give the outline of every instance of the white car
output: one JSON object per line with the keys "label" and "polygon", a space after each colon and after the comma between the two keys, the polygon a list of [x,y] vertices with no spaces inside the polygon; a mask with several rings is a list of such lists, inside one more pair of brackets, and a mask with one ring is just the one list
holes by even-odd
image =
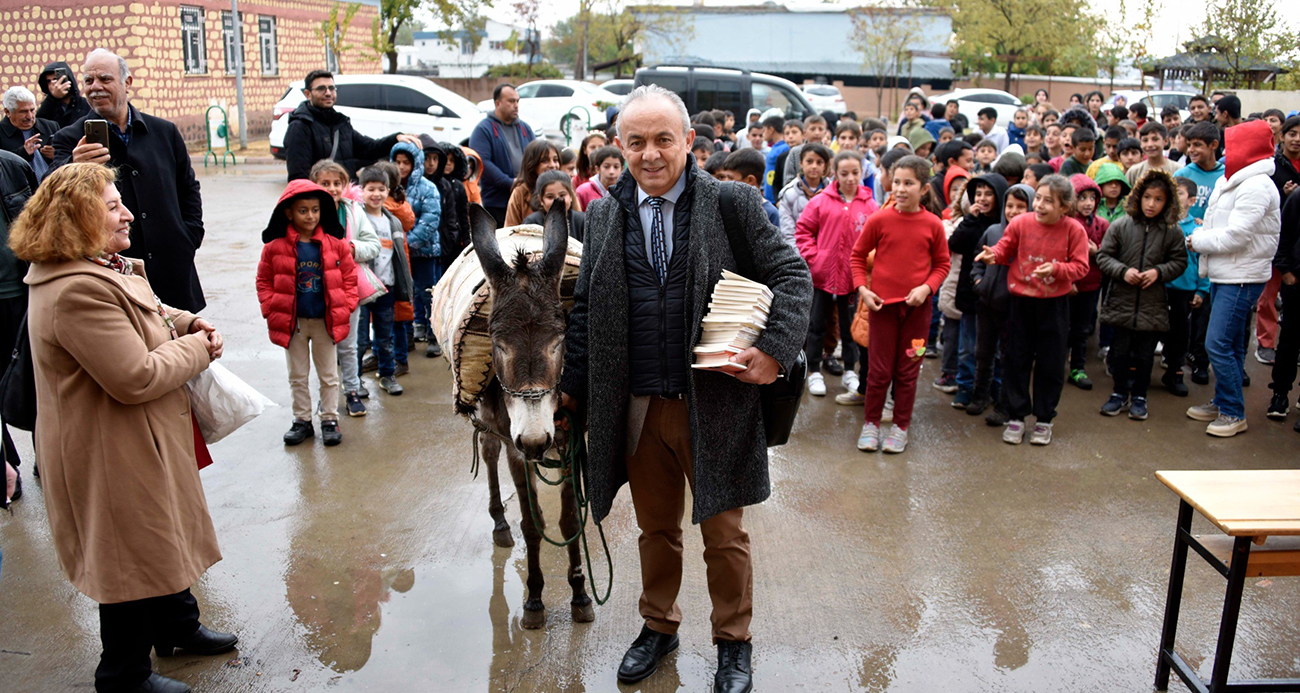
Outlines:
{"label": "white car", "polygon": [[977,128],[977,113],[988,106],[994,108],[998,112],[997,124],[1005,127],[1013,123],[1013,115],[1017,110],[1028,107],[1021,104],[1020,99],[1009,93],[1001,90],[981,88],[957,89],[948,93],[928,96],[930,104],[940,103],[945,105],[949,100],[957,99],[959,106],[959,112],[967,118],[971,128]]}
{"label": "white car", "polygon": [[[586,129],[606,122],[605,111],[608,106],[617,106],[623,98],[598,86],[578,80],[538,80],[520,85],[516,88],[520,99],[519,116],[530,124],[540,124],[542,129],[538,134],[563,137],[566,119],[573,125],[570,139],[578,140]],[[485,112],[490,112],[494,109],[493,100],[488,99],[478,102],[478,107]]]}
{"label": "white car", "polygon": [[830,111],[837,114],[843,114],[847,112],[847,106],[839,89],[831,85],[804,85],[801,89],[810,104],[819,112]]}
{"label": "white car", "polygon": [[609,80],[601,84],[600,87],[605,90],[620,96],[625,96],[635,88],[635,80],[627,77],[622,79],[617,79]]}
{"label": "white car", "polygon": [[1100,109],[1104,112],[1109,112],[1116,102],[1118,97],[1123,96],[1128,107],[1139,101],[1145,103],[1148,109],[1148,119],[1160,122],[1160,112],[1168,105],[1172,105],[1179,109],[1182,122],[1190,122],[1189,100],[1197,94],[1192,92],[1162,91],[1120,90],[1112,93],[1110,97]]}
{"label": "white car", "polygon": [[[374,138],[382,138],[396,132],[431,135],[437,141],[466,145],[473,128],[486,116],[475,104],[451,91],[422,77],[403,75],[377,74],[373,75],[336,75],[334,80],[338,90],[335,109],[349,117],[356,132]],[[281,100],[273,106],[273,120],[270,135],[271,153],[278,158],[284,158],[283,146],[290,115],[304,100],[302,80],[292,83]]]}

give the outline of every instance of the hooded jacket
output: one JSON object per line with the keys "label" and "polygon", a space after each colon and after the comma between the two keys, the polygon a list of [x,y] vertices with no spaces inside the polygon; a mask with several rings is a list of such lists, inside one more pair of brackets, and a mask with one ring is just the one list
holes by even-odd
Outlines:
{"label": "hooded jacket", "polygon": [[521,151],[537,137],[521,118],[508,125],[498,119],[494,113],[489,113],[472,131],[468,145],[479,154],[483,165],[482,172],[479,182],[483,203],[486,207],[503,208],[507,206],[517,173],[503,132],[508,128],[517,129]]}
{"label": "hooded jacket", "polygon": [[[433,183],[440,192],[442,212],[438,229],[438,257],[442,259],[442,267],[446,267],[464,245],[459,239],[468,235],[468,222],[466,218],[463,228],[456,209],[456,196],[451,180],[445,173],[448,151],[445,145],[425,134],[420,136],[424,155],[428,161],[432,162],[432,172],[427,175],[427,180]],[[433,257],[422,252],[415,254],[419,257]]]}
{"label": "hooded jacket", "polygon": [[469,203],[482,204],[481,192],[479,182],[483,167],[482,159],[476,151],[466,146],[462,146],[461,149],[467,157],[468,172],[464,182],[464,186],[467,197]]}
{"label": "hooded jacket", "polygon": [[411,255],[417,257],[437,257],[441,254],[439,235],[439,230],[443,209],[442,197],[438,187],[432,182],[425,179],[424,170],[425,154],[422,150],[407,142],[399,142],[391,148],[389,159],[393,161],[399,152],[412,157],[414,164],[405,186],[406,198],[416,216],[416,223],[409,233],[407,238]]}
{"label": "hooded jacket", "polygon": [[1227,153],[1225,157],[1226,176],[1216,184],[1209,200],[1202,227],[1194,232],[1191,239],[1193,249],[1201,255],[1201,272],[1213,283],[1265,283],[1272,277],[1272,261],[1278,249],[1280,222],[1280,198],[1271,178],[1274,168],[1271,128],[1263,121],[1251,121],[1226,129],[1225,136]]}
{"label": "hooded jacket", "polygon": [[811,272],[814,288],[836,296],[851,294],[855,289],[850,260],[854,246],[868,219],[878,208],[869,189],[859,184],[855,197],[847,202],[841,194],[838,185],[830,184],[810,200],[797,221],[795,234],[796,244]]}
{"label": "hooded jacket", "polygon": [[[1179,223],[1179,207],[1175,200],[1168,200],[1162,213],[1157,218],[1147,218],[1142,214],[1141,201],[1143,193],[1156,179],[1168,176],[1164,171],[1150,171],[1140,179],[1128,201],[1128,214],[1115,222],[1106,234],[1096,254],[1096,259],[1104,275],[1112,279],[1108,295],[1101,308],[1101,319],[1103,323],[1143,332],[1164,332],[1169,330],[1169,310],[1166,283],[1176,280],[1184,271],[1188,262],[1184,236]],[[1127,283],[1123,276],[1131,268],[1140,272],[1155,268],[1159,275],[1156,282],[1145,288]],[[1169,179],[1168,190],[1172,191],[1176,188]]]}
{"label": "hooded jacket", "polygon": [[397,133],[376,140],[354,131],[349,117],[332,108],[322,109],[312,106],[310,101],[303,101],[290,115],[284,142],[289,180],[307,179],[314,163],[324,159],[332,159],[345,167],[354,180],[359,169],[381,159],[386,159],[397,140]]}
{"label": "hooded jacket", "polygon": [[805,177],[801,175],[787,182],[778,197],[779,228],[784,239],[791,245],[796,247],[796,224],[810,201],[834,182],[823,175],[816,189],[808,189]]}
{"label": "hooded jacket", "polygon": [[926,144],[930,144],[932,149],[937,140],[923,127],[919,127],[912,130],[907,137],[909,144],[914,152]]}
{"label": "hooded jacket", "polygon": [[332,196],[322,188],[307,180],[296,180],[290,182],[282,194],[263,233],[264,246],[257,270],[256,285],[262,316],[266,318],[271,342],[286,349],[296,328],[297,314],[297,246],[298,234],[284,212],[295,198],[310,196],[321,201],[320,223],[311,240],[320,245],[326,309],[325,323],[334,342],[338,343],[348,336],[350,327],[349,320],[358,303],[356,266],[349,243],[345,240]]}
{"label": "hooded jacket", "polygon": [[[468,197],[467,182],[471,175],[470,161],[463,148],[444,142],[444,148],[453,161],[453,169],[449,182],[453,200],[454,224],[446,227],[450,233],[442,239],[443,247],[442,256],[448,264],[470,243],[469,232],[470,225],[468,212],[470,201]],[[475,161],[481,166],[476,157]]]}
{"label": "hooded jacket", "polygon": [[[91,113],[91,109],[85,97],[81,95],[76,77],[66,62],[50,62],[44,69],[38,78],[38,86],[46,96],[36,113],[36,117],[56,121],[61,129],[68,126]],[[69,102],[65,104],[62,100],[50,96],[48,85],[58,75],[67,76],[72,85],[69,94]]]}
{"label": "hooded jacket", "polygon": [[[980,297],[980,307],[1005,312],[1010,308],[1010,293],[1007,283],[1007,265],[991,265],[976,261],[970,271],[976,294]],[[1000,215],[1000,223],[990,226],[981,236],[978,243],[979,248],[995,246],[1001,239],[1008,221],[1005,214],[1005,196],[1003,209]],[[1008,189],[1007,194],[1014,190],[1021,191],[1027,197],[1028,213],[1032,213],[1033,201],[1035,193],[1031,186],[1024,184],[1017,184]]]}
{"label": "hooded jacket", "polygon": [[[1075,214],[1069,215],[1081,223],[1090,242],[1096,246],[1100,245],[1110,226],[1107,220],[1097,215],[1095,211],[1086,218]],[[1075,283],[1076,288],[1081,292],[1099,291],[1102,281],[1102,271],[1096,260],[1095,253],[1089,253],[1089,260],[1090,269],[1086,276]],[[1097,182],[1083,174],[1075,174],[1069,178],[1075,191],[1076,198],[1084,192],[1090,191],[1096,195],[1099,207],[1101,203],[1101,190]]]}
{"label": "hooded jacket", "polygon": [[970,174],[968,170],[959,166],[950,165],[944,174],[942,185],[942,196],[945,208],[951,205],[952,201],[950,194],[952,185],[957,178],[970,179]]}
{"label": "hooded jacket", "polygon": [[982,248],[977,242],[987,229],[1001,219],[1008,184],[1004,177],[994,172],[975,177],[966,185],[965,198],[973,205],[978,187],[987,186],[993,190],[995,197],[994,206],[985,215],[965,214],[948,240],[950,255],[962,257],[957,283],[955,302],[956,308],[963,313],[976,311],[978,302],[971,276],[973,265],[978,264],[973,260]]}
{"label": "hooded jacket", "polygon": [[1120,182],[1122,191],[1116,205],[1113,209],[1107,208],[1105,199],[1099,195],[1099,199],[1096,214],[1112,224],[1126,213],[1125,199],[1129,195],[1131,188],[1119,164],[1105,163],[1098,168],[1095,180],[1099,189],[1109,182]]}

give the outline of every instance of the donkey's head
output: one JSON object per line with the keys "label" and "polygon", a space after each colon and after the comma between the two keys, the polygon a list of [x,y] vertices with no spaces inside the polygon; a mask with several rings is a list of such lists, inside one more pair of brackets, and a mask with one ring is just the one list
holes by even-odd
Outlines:
{"label": "donkey's head", "polygon": [[490,285],[492,305],[489,327],[492,345],[492,363],[505,396],[506,410],[510,419],[510,436],[517,448],[529,459],[539,459],[552,444],[554,436],[554,413],[559,395],[558,387],[563,363],[566,320],[559,290],[564,268],[568,236],[567,219],[563,205],[554,205],[546,218],[542,259],[532,263],[522,250],[509,260],[502,258],[496,239],[495,220],[481,207],[475,205],[470,208],[473,247]]}

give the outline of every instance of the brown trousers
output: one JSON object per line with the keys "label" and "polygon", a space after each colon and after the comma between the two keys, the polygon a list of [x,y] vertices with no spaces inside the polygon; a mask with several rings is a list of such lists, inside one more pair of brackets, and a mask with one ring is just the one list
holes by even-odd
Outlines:
{"label": "brown trousers", "polygon": [[[693,484],[690,424],[686,401],[651,398],[637,449],[627,460],[626,468],[640,534],[639,547],[643,586],[639,607],[648,627],[660,633],[675,634],[682,620],[677,600],[682,578],[683,531],[681,525],[684,513],[686,483]],[[708,587],[713,608],[711,616],[713,640],[749,641],[752,612],[752,569],[749,537],[742,525],[743,509],[736,508],[701,522]]]}

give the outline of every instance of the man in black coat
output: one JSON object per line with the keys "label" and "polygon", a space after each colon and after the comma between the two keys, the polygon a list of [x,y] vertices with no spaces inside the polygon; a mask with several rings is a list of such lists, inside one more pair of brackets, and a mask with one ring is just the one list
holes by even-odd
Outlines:
{"label": "man in black coat", "polygon": [[308,98],[289,115],[289,123],[284,142],[289,180],[308,178],[311,167],[320,160],[332,159],[345,167],[354,179],[358,170],[378,160],[387,160],[394,145],[401,140],[421,148],[421,141],[414,135],[395,133],[377,140],[358,133],[354,130],[349,117],[335,110],[337,90],[332,73],[324,70],[314,70],[307,75],[303,92]]}
{"label": "man in black coat", "polygon": [[[87,55],[83,73],[92,113],[54,135],[55,167],[72,162],[100,163],[117,168],[118,186],[125,206],[136,215],[131,227],[131,247],[122,254],[143,259],[152,288],[165,304],[196,313],[206,306],[193,258],[204,237],[200,191],[182,135],[172,123],[138,111],[128,100],[132,81],[125,60],[106,50],[98,48]],[[84,121],[95,118],[109,121],[109,147],[85,141]]]}
{"label": "man in black coat", "polygon": [[60,127],[56,122],[36,117],[37,108],[34,94],[24,87],[13,87],[4,93],[3,104],[5,117],[0,123],[0,149],[14,153],[25,160],[31,167],[39,182],[52,167],[53,155],[52,138]]}
{"label": "man in black coat", "polygon": [[89,104],[79,91],[76,80],[67,62],[51,62],[44,69],[38,78],[39,88],[46,96],[36,113],[37,117],[55,121],[60,128],[66,127],[79,120],[91,112]]}
{"label": "man in black coat", "polygon": [[[0,349],[0,374],[8,366],[13,348],[16,344],[27,305],[27,288],[23,281],[28,264],[16,258],[8,246],[9,231],[36,188],[37,182],[34,172],[21,158],[6,151],[0,151]],[[0,425],[4,459],[15,470],[12,500],[18,500],[22,494],[22,486],[16,472],[21,462],[7,427]]]}
{"label": "man in black coat", "polygon": [[628,483],[641,535],[639,545],[643,592],[639,604],[644,627],[623,658],[617,677],[631,684],[653,674],[661,658],[675,649],[682,613],[676,602],[682,574],[682,520],[688,484],[693,492],[692,520],[702,527],[718,663],[713,691],[743,693],[751,690],[752,567],[749,536],[742,525],[743,507],[764,501],[770,493],[767,450],[758,385],[770,383],[797,358],[807,337],[813,283],[806,263],[769,222],[756,189],[734,183],[734,225],[752,251],[754,280],[769,286],[773,294],[767,325],[753,346],[732,358],[747,369],[731,374],[692,369],[692,348],[699,342],[701,321],[722,271],[740,269],[720,210],[720,184],[695,165],[689,119],[680,97],[654,84],[629,93],[620,114],[616,142],[627,157],[628,169],[607,196],[588,207],[583,253],[566,339],[561,389],[566,407],[584,404],[588,415],[588,490],[595,519],[604,519],[621,485]]}

